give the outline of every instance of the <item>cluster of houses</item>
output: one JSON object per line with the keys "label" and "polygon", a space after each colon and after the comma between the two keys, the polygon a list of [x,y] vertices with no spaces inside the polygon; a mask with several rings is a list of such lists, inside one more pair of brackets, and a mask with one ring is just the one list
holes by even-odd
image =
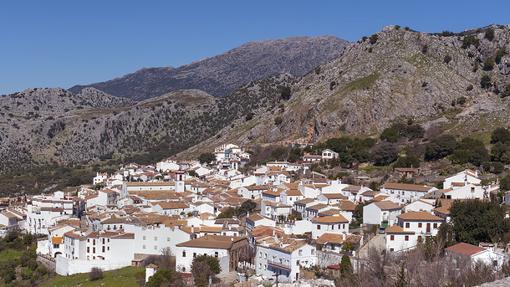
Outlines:
{"label": "cluster of houses", "polygon": [[[358,251],[366,245],[370,238],[366,232],[370,226],[381,227],[385,251],[396,253],[412,249],[428,237],[436,235],[442,223],[449,221],[449,209],[453,200],[486,199],[490,193],[498,190],[498,184],[483,185],[476,171],[466,170],[446,178],[441,189],[424,185],[390,182],[385,183],[378,191],[363,185],[345,184],[340,180],[314,176],[308,168],[314,157],[305,154],[301,163],[271,162],[257,167],[248,174],[240,173],[239,166],[249,161],[249,154],[237,146],[230,144],[215,148],[216,163],[205,165],[193,160],[189,161],[166,160],[151,166],[132,164],[125,166],[113,174],[98,173],[89,186],[83,186],[75,193],[57,192],[29,197],[24,203],[10,206],[0,213],[0,223],[5,231],[17,228],[30,233],[45,235],[38,243],[37,254],[55,263],[56,273],[63,275],[88,272],[94,267],[110,270],[132,265],[141,265],[149,256],[167,254],[176,257],[176,271],[190,273],[193,260],[198,255],[206,254],[218,258],[222,274],[249,269],[262,278],[277,278],[281,282],[293,282],[300,279],[303,269],[317,266],[325,268],[338,263],[344,252],[356,257]],[[475,246],[462,243],[451,247],[446,252],[460,256],[466,256],[500,267],[508,257],[492,246]],[[241,218],[225,216],[226,211],[238,208],[247,200],[253,201],[257,206]],[[320,156],[320,160],[334,159],[339,155],[326,149]]]}

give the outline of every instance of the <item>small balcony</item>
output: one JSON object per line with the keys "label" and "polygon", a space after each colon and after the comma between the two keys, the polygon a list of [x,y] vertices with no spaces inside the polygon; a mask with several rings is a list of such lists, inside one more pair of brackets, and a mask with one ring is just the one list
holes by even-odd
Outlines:
{"label": "small balcony", "polygon": [[290,264],[280,263],[280,262],[268,260],[268,266],[270,266],[277,269],[288,271],[290,272],[291,271],[291,267]]}

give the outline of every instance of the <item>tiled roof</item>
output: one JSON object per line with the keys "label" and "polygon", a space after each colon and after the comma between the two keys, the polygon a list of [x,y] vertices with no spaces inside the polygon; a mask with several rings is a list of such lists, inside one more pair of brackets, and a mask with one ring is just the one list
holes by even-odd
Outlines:
{"label": "tiled roof", "polygon": [[331,223],[347,223],[349,222],[344,216],[340,215],[333,215],[335,216],[330,216],[316,217],[312,219],[312,222],[315,223],[322,223],[326,224]]}
{"label": "tiled roof", "polygon": [[406,231],[401,227],[397,225],[393,225],[385,229],[385,233],[388,234],[414,234],[414,232],[412,231]]}
{"label": "tiled roof", "polygon": [[402,208],[400,205],[390,201],[379,201],[372,203],[381,209],[382,210],[397,210]]}
{"label": "tiled roof", "polygon": [[409,221],[443,221],[443,219],[428,212],[418,211],[411,211],[398,215],[397,217],[402,220]]}
{"label": "tiled roof", "polygon": [[461,243],[456,244],[447,248],[446,249],[447,252],[450,252],[466,256],[471,256],[486,250],[484,248],[466,243],[461,242]]}

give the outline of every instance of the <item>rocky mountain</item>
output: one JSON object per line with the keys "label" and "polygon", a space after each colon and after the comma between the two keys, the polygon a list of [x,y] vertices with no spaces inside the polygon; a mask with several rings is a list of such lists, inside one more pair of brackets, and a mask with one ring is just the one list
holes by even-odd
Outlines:
{"label": "rocky mountain", "polygon": [[445,32],[437,34],[422,33],[390,25],[379,33],[364,38],[346,49],[342,56],[321,66],[298,80],[291,88],[291,97],[284,104],[269,111],[254,115],[249,127],[236,125],[226,127],[214,137],[187,151],[196,152],[223,142],[232,142],[240,144],[311,143],[333,136],[347,135],[376,135],[396,120],[414,120],[435,133],[446,132],[461,136],[474,135],[487,139],[488,134],[495,126],[508,126],[510,122],[510,55],[510,26],[494,26],[457,33]]}
{"label": "rocky mountain", "polygon": [[264,110],[270,109],[280,101],[281,93],[295,80],[291,75],[283,74],[247,84],[231,95],[221,98],[214,97],[200,90],[179,90],[161,96],[138,102],[134,102],[128,99],[111,96],[93,88],[85,88],[77,95],[63,89],[32,89],[0,98],[0,105],[3,109],[0,113],[0,171],[7,172],[26,167],[44,166],[49,164],[68,165],[79,164],[100,159],[123,158],[134,156],[137,161],[150,161],[173,154],[208,138],[237,118],[250,117],[251,113],[260,113]]}
{"label": "rocky mountain", "polygon": [[493,127],[510,125],[510,55],[510,28],[506,26],[494,26],[458,33],[428,34],[391,26],[350,46],[337,58],[315,68],[301,77],[281,74],[250,82],[226,96],[217,97],[198,89],[179,90],[141,101],[136,101],[112,96],[93,88],[81,89],[77,94],[61,89],[33,89],[0,98],[0,170],[4,172],[24,166],[43,166],[49,163],[76,164],[98,160],[117,159],[151,162],[189,148],[185,154],[204,152],[221,143],[257,144],[313,143],[332,136],[347,135],[376,135],[395,121],[412,120],[423,125],[429,136],[445,132],[461,136],[474,135],[486,139]]}
{"label": "rocky mountain", "polygon": [[79,93],[83,87],[93,87],[104,92],[115,96],[128,98],[136,100],[142,100],[165,94],[172,91],[184,89],[198,89],[206,92],[214,96],[221,97],[229,95],[235,90],[252,81],[263,79],[273,75],[288,73],[295,76],[301,76],[317,66],[340,56],[349,43],[336,37],[321,36],[323,37],[296,37],[284,39],[258,42],[251,42],[220,55],[202,60],[176,68],[169,67],[151,68],[143,69],[127,75],[109,81],[82,86],[75,86],[70,89],[73,93]]}

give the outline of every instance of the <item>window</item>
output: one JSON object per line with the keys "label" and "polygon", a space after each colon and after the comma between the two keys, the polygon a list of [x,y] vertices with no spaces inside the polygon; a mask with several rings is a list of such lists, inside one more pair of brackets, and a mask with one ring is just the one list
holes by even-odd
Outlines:
{"label": "window", "polygon": [[410,228],[410,223],[408,222],[406,222],[405,225],[406,228]]}
{"label": "window", "polygon": [[142,245],[142,249],[146,249],[146,246],[144,245]]}
{"label": "window", "polygon": [[302,250],[299,250],[298,252],[300,257],[301,255],[302,257],[302,252],[303,254]]}
{"label": "window", "polygon": [[394,235],[390,235],[390,241],[393,241],[394,239]]}
{"label": "window", "polygon": [[170,242],[170,237],[167,237],[167,241]]}
{"label": "window", "polygon": [[90,253],[90,247],[87,247],[87,253]]}
{"label": "window", "polygon": [[182,253],[182,257],[186,257],[186,252],[184,250]]}
{"label": "window", "polygon": [[146,236],[142,236],[144,237],[141,239],[146,240]]}
{"label": "window", "polygon": [[320,225],[317,225],[317,230],[320,230],[321,229]]}
{"label": "window", "polygon": [[193,258],[197,257],[196,256],[196,253],[193,253]]}
{"label": "window", "polygon": [[390,248],[390,251],[393,252],[394,250],[394,248]]}
{"label": "window", "polygon": [[96,248],[94,246],[93,248],[93,252],[95,255],[96,251]]}
{"label": "window", "polygon": [[433,223],[433,228],[437,228],[437,223]]}
{"label": "window", "polygon": [[218,252],[215,252],[215,255],[213,256],[218,257],[219,256]]}
{"label": "window", "polygon": [[420,228],[422,227],[422,223],[420,221],[418,224],[419,229]]}
{"label": "window", "polygon": [[102,252],[105,252],[105,246],[102,246]]}
{"label": "window", "polygon": [[93,245],[97,244],[96,243],[96,240],[94,238],[93,240]]}
{"label": "window", "polygon": [[311,249],[311,255],[314,255],[315,253],[315,249]]}
{"label": "window", "polygon": [[155,245],[154,248],[154,250],[157,250],[157,245]]}
{"label": "window", "polygon": [[405,235],[405,241],[409,241],[409,236],[407,235]]}
{"label": "window", "polygon": [[154,238],[154,241],[157,241],[158,239],[156,235]]}

